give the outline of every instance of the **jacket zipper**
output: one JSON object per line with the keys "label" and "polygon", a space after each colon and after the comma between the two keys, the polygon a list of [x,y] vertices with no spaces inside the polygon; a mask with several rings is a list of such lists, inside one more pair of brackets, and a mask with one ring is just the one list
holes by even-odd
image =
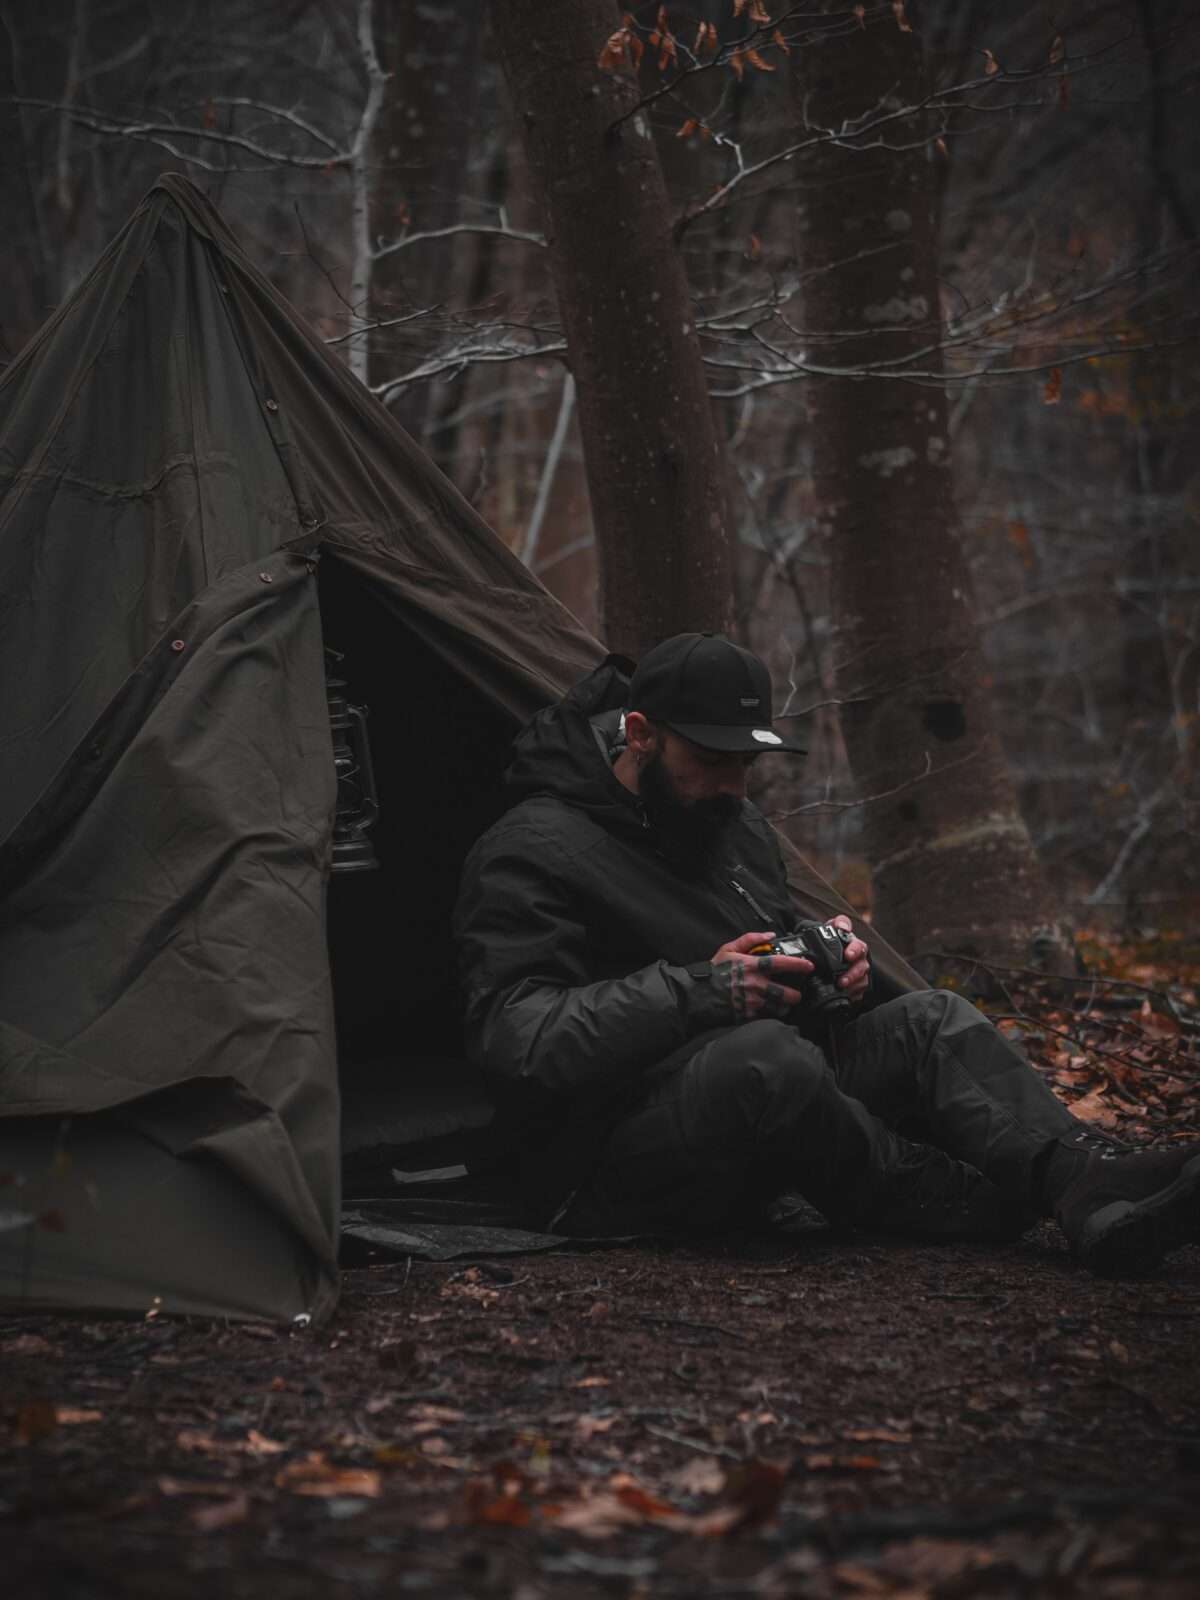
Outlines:
{"label": "jacket zipper", "polygon": [[729,885],[750,908],[764,930],[768,928],[774,929],[776,919],[769,918],[767,914],[754,896],[734,875],[727,880]]}

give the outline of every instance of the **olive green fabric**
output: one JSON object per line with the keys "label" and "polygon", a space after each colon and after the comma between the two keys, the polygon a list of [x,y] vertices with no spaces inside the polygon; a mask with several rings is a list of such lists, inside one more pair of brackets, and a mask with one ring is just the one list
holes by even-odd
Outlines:
{"label": "olive green fabric", "polygon": [[170,176],[155,187],[86,280],[0,379],[0,1182],[0,1302],[289,1318],[327,1315],[335,1302],[339,1188],[337,1064],[325,932],[325,892],[334,792],[315,566],[320,547],[359,569],[394,616],[516,724],[600,658],[600,648],[521,566],[423,454],[245,258],[211,206],[187,180]]}
{"label": "olive green fabric", "polygon": [[[188,1312],[281,1319],[327,1315],[336,1301],[339,1094],[324,910],[335,786],[324,693],[317,560],[344,563],[392,618],[515,727],[597,665],[604,651],[542,587],[244,255],[214,209],[190,182],[172,174],[158,183],[83,283],[0,378],[0,1181],[0,1304]],[[842,904],[803,863],[794,885],[806,912]],[[877,942],[876,953],[905,985],[917,980]]]}

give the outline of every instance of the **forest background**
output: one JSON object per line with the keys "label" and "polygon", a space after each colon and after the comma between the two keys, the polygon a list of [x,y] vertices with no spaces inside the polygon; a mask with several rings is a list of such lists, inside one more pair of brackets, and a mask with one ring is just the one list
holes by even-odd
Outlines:
{"label": "forest background", "polygon": [[1200,18],[1187,0],[1082,0],[1017,6],[958,0],[794,7],[751,0],[619,7],[609,1],[215,0],[158,7],[136,0],[4,0],[0,7],[0,199],[9,247],[0,266],[0,360],[6,363],[79,282],[162,169],[185,171],[216,202],[259,264],[551,590],[614,647],[634,653],[675,627],[729,627],[770,659],[786,718],[803,718],[813,751],[805,770],[780,761],[758,778],[758,797],[794,841],[858,904],[870,903],[869,858],[880,921],[910,955],[925,944],[1062,964],[1068,914],[1096,924],[1187,926],[1200,890],[1195,824],[1200,634],[1196,229],[1200,211]]}

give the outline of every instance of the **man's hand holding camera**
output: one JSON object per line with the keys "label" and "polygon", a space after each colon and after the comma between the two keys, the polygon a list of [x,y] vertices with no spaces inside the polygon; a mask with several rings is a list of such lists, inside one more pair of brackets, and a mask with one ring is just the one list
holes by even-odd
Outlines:
{"label": "man's hand holding camera", "polygon": [[[814,963],[805,957],[764,951],[763,947],[772,945],[777,935],[771,931],[748,932],[722,946],[711,959],[713,982],[727,995],[732,1012],[741,1021],[784,1017],[790,1010],[805,1003],[804,984],[814,973]],[[869,947],[853,934],[851,920],[845,915],[830,918],[830,925],[850,936],[843,951],[843,966],[836,979],[837,988],[851,1004],[863,999],[870,982]]]}

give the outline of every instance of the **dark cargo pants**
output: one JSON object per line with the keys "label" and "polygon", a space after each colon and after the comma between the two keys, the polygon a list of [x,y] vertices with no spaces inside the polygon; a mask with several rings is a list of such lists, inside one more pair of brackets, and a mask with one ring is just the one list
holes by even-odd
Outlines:
{"label": "dark cargo pants", "polygon": [[867,1222],[886,1213],[889,1199],[932,1145],[983,1173],[1012,1200],[1015,1214],[1035,1211],[1037,1160],[1057,1138],[1068,1137],[1081,1127],[1022,1056],[973,1005],[948,990],[926,990],[902,996],[862,1015],[839,1031],[836,1069],[821,1049],[782,1021],[755,1021],[726,1030],[702,1045],[693,1056],[653,1077],[645,1098],[617,1124],[604,1145],[595,1170],[568,1207],[562,1224],[576,1231],[600,1231],[618,1226],[671,1228],[720,1226],[783,1191],[796,1190],[832,1220]]}

